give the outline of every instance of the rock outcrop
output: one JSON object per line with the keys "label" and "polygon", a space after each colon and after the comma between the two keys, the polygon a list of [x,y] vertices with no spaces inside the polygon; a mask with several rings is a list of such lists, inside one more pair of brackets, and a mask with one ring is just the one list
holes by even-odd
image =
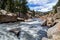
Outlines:
{"label": "rock outcrop", "polygon": [[43,17],[39,17],[44,21],[46,21],[41,25],[45,26],[52,27],[55,23],[53,18],[52,17],[42,16]]}
{"label": "rock outcrop", "polygon": [[7,13],[8,12],[4,10],[0,10],[0,14],[2,15],[6,15]]}
{"label": "rock outcrop", "polygon": [[57,32],[53,34],[52,37],[53,40],[60,40],[60,32]]}
{"label": "rock outcrop", "polygon": [[51,36],[58,32],[60,32],[60,22],[58,23],[54,26],[48,29],[47,34],[49,38],[53,37]]}
{"label": "rock outcrop", "polygon": [[54,39],[50,39],[43,37],[42,40],[52,40]]}
{"label": "rock outcrop", "polygon": [[60,14],[58,13],[54,14],[52,14],[41,16],[40,19],[45,20],[46,20],[43,25],[45,26],[52,27],[53,26],[60,21],[60,15],[59,17]]}
{"label": "rock outcrop", "polygon": [[54,24],[54,19],[51,17],[47,17],[47,25],[48,27],[52,27]]}
{"label": "rock outcrop", "polygon": [[41,19],[45,22],[41,25],[43,26],[46,26],[47,24],[47,17],[45,16],[41,16],[40,19]]}
{"label": "rock outcrop", "polygon": [[0,22],[13,22],[17,21],[17,15],[13,13],[8,12],[4,10],[0,10]]}

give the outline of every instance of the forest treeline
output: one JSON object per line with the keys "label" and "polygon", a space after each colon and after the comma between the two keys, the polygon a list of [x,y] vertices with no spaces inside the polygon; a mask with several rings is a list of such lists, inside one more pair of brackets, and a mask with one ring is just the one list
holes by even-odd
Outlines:
{"label": "forest treeline", "polygon": [[15,13],[16,12],[26,13],[27,11],[28,9],[29,11],[29,8],[27,4],[28,3],[27,0],[0,0],[0,9],[1,9],[11,12]]}
{"label": "forest treeline", "polygon": [[[7,10],[5,11],[14,12],[12,13],[16,12],[25,13],[23,14],[27,13],[28,10],[30,10],[27,4],[28,3],[27,0],[0,0],[0,9]],[[52,7],[56,10],[54,11],[57,12],[57,7],[60,6],[60,0],[58,0],[58,4],[57,2],[56,6]]]}

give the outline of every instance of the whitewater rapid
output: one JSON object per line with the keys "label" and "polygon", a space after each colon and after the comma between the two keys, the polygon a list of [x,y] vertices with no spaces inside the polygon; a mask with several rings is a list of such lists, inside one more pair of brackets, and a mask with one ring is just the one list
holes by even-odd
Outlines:
{"label": "whitewater rapid", "polygon": [[[20,28],[20,34],[18,38],[14,38],[19,40],[41,40],[43,37],[47,37],[47,30],[48,30],[48,27],[45,26],[44,27],[41,26],[43,24],[44,21],[38,18],[28,19],[28,21],[25,22],[15,22],[15,23],[3,23],[3,24],[0,24],[0,30],[2,30],[5,31],[7,33],[10,30],[15,28]],[[12,36],[14,37],[13,35]],[[6,34],[7,35],[7,34]],[[19,39],[18,38],[19,38]]]}

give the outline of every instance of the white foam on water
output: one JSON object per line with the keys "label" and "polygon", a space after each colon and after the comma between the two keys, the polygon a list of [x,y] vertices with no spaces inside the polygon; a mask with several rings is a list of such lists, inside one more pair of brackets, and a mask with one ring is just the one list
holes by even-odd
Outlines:
{"label": "white foam on water", "polygon": [[[40,34],[38,32],[41,30],[43,31],[47,31],[48,28],[47,27],[44,28],[44,27],[41,27],[42,22],[43,23],[43,21],[38,19],[39,18],[31,19],[31,21],[28,21],[28,22],[13,23],[11,24],[11,23],[8,23],[8,24],[0,24],[0,29],[6,31],[13,29],[13,28],[19,28],[22,29],[20,30],[21,32],[24,31],[24,34],[23,33],[20,34],[20,40],[24,40],[25,39],[25,40],[29,40],[25,38],[29,38],[31,36],[31,39],[30,40],[34,39],[33,40],[35,40],[41,37]],[[43,34],[41,34],[42,36]],[[23,36],[23,38],[21,36]],[[23,35],[26,34],[26,35]],[[27,35],[27,34],[29,34]],[[37,37],[39,37],[37,38]],[[29,35],[29,36],[28,35]],[[27,37],[28,36],[28,37]]]}

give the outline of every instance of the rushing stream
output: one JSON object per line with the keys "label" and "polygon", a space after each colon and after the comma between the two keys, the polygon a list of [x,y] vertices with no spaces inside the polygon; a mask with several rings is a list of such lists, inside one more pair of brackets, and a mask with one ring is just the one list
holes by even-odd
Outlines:
{"label": "rushing stream", "polygon": [[[6,35],[9,34],[10,36],[13,36],[9,38],[9,40],[41,40],[43,37],[47,37],[47,30],[49,29],[45,25],[43,28],[41,25],[43,24],[44,21],[41,20],[41,19],[38,18],[29,19],[27,22],[3,23],[3,24],[0,24],[0,29],[3,35],[4,34],[6,37],[5,38],[6,40],[8,40],[7,38],[8,38],[7,36],[9,35]],[[19,34],[19,37],[17,38],[17,37],[15,37],[15,35],[13,33],[9,33],[8,30],[13,29],[13,28],[20,28],[20,34]],[[3,38],[0,38],[1,40],[3,40]],[[14,38],[12,39],[12,38]],[[5,32],[5,33],[4,33]],[[1,35],[1,34],[0,34]],[[19,38],[19,39],[18,39]]]}

